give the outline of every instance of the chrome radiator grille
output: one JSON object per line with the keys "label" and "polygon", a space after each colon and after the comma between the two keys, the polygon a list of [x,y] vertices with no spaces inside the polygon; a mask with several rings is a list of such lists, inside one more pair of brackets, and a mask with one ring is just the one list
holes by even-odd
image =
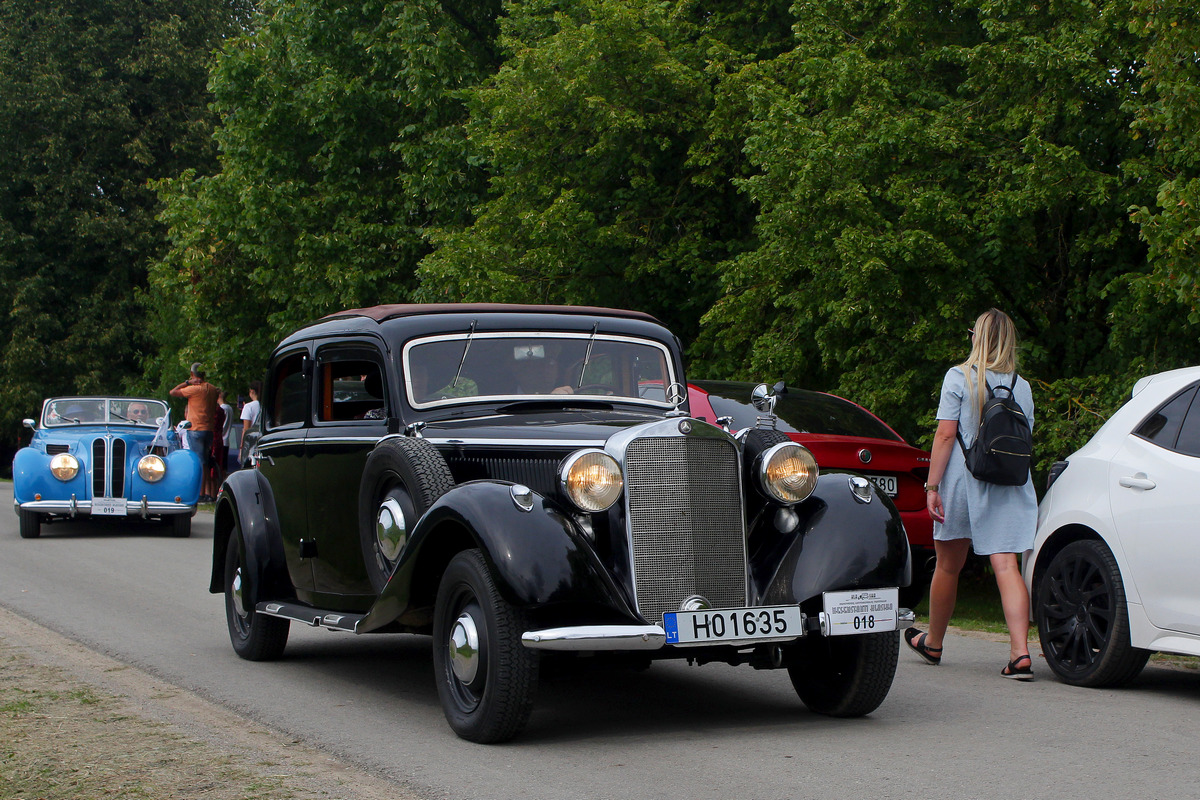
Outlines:
{"label": "chrome radiator grille", "polygon": [[717,609],[746,605],[746,552],[737,448],[724,439],[682,436],[637,438],[626,449],[624,471],[637,600],[639,611],[648,622],[660,622],[664,612],[679,610],[680,604],[694,594],[705,596]]}
{"label": "chrome radiator grille", "polygon": [[126,442],[121,439],[111,440],[111,450],[108,445],[110,441],[103,438],[96,438],[92,444],[92,497],[123,497],[125,493],[125,472]]}

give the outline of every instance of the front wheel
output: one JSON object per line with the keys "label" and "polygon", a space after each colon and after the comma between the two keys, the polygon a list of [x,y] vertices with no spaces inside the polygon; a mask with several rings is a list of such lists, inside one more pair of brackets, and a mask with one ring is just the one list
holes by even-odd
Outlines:
{"label": "front wheel", "polygon": [[233,648],[240,657],[253,661],[277,660],[282,654],[287,642],[290,626],[289,620],[259,614],[249,604],[244,596],[247,580],[252,578],[248,574],[240,531],[235,527],[230,535],[226,553],[224,575],[225,601],[228,630]]}
{"label": "front wheel", "polygon": [[899,649],[899,632],[893,631],[863,635],[828,637],[817,637],[799,642],[790,649],[787,669],[793,685],[802,702],[813,712],[835,717],[854,717],[866,715],[878,708],[889,692],[897,668]]}
{"label": "front wheel", "polygon": [[1070,684],[1089,687],[1111,687],[1129,683],[1142,671],[1151,652],[1131,646],[1128,611],[1120,570],[1111,552],[1104,543],[1096,540],[1081,540],[1070,544],[1053,557],[1037,585],[1035,619],[1047,664],[1060,679]]}
{"label": "front wheel", "polygon": [[37,538],[40,536],[41,518],[36,512],[19,509],[19,529],[20,537],[26,539]]}
{"label": "front wheel", "polygon": [[170,519],[171,535],[176,538],[188,538],[191,534],[191,514],[179,514],[171,515]]}
{"label": "front wheel", "polygon": [[495,743],[511,739],[522,730],[531,714],[539,669],[539,657],[520,642],[525,626],[524,615],[501,597],[480,551],[475,549],[461,552],[450,561],[438,590],[434,614],[433,655],[438,692],[446,718],[454,732],[464,739],[480,743]]}

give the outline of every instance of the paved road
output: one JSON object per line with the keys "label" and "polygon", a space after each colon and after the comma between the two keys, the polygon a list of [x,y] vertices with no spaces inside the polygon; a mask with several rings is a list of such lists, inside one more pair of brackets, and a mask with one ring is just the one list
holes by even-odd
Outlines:
{"label": "paved road", "polygon": [[[1200,786],[1196,749],[1200,736],[1200,674],[1151,666],[1134,687],[1120,691],[1083,691],[1054,682],[1041,662],[1036,683],[1018,684],[997,677],[1008,651],[1005,644],[965,635],[948,639],[944,664],[934,669],[905,652],[891,694],[880,709],[864,720],[833,720],[811,714],[798,702],[784,673],[711,665],[657,664],[645,672],[584,671],[546,674],[530,726],[518,741],[498,747],[461,742],[444,724],[432,677],[428,638],[409,636],[362,637],[294,627],[284,661],[258,665],[237,659],[228,644],[221,596],[207,593],[212,529],[210,515],[198,515],[191,540],[170,539],[152,528],[88,523],[45,526],[39,540],[20,540],[15,514],[0,510],[0,605],[95,649],[320,748],[426,798],[688,798],[970,798],[1077,797],[1198,798]],[[11,508],[11,484],[0,484],[0,507]]]}

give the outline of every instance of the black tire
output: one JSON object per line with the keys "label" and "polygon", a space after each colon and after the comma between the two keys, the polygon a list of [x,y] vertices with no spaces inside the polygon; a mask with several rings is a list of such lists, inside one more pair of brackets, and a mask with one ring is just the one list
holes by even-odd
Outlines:
{"label": "black tire", "polygon": [[[434,616],[433,655],[438,692],[446,718],[455,733],[466,740],[481,743],[495,743],[511,739],[523,729],[531,714],[540,665],[538,654],[522,645],[521,636],[525,629],[525,616],[501,597],[479,549],[460,552],[449,562],[438,590]],[[452,637],[459,637],[460,642],[471,646],[452,646]]]}
{"label": "black tire", "polygon": [[41,530],[41,516],[35,512],[23,509],[19,509],[19,533],[21,538],[28,539],[39,538]]}
{"label": "black tire", "polygon": [[271,661],[281,657],[286,645],[290,628],[290,620],[258,614],[253,608],[245,608],[242,599],[242,591],[246,570],[241,532],[235,525],[226,550],[224,588],[227,624],[233,649],[242,658],[253,661]]}
{"label": "black tire", "polygon": [[1072,543],[1056,554],[1040,577],[1036,593],[1035,617],[1045,659],[1052,670],[1063,682],[1084,687],[1113,687],[1129,683],[1143,670],[1151,651],[1132,647],[1127,604],[1119,568],[1111,552],[1102,541],[1083,540]]}
{"label": "black tire", "polygon": [[360,541],[367,572],[374,590],[380,593],[392,574],[408,536],[416,522],[440,496],[454,486],[454,480],[445,461],[433,445],[423,439],[404,437],[385,440],[369,456],[364,467],[359,497]]}
{"label": "black tire", "polygon": [[171,530],[171,536],[177,538],[188,538],[191,534],[191,526],[192,520],[190,514],[176,514],[170,516],[169,522]]}
{"label": "black tire", "polygon": [[899,605],[905,608],[915,609],[921,602],[925,598],[927,583],[920,580],[920,578],[914,577],[913,582],[908,586],[899,588]]}
{"label": "black tire", "polygon": [[866,715],[877,709],[889,693],[897,668],[899,649],[899,632],[893,631],[873,634],[830,637],[818,636],[798,643],[791,648],[787,669],[793,685],[802,702],[813,712],[834,717],[856,717]]}

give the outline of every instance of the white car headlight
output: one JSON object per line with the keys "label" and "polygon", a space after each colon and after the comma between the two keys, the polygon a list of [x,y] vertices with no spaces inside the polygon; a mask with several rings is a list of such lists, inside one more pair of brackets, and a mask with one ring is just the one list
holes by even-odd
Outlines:
{"label": "white car headlight", "polygon": [[800,445],[793,443],[780,443],[770,448],[760,456],[759,481],[764,491],[771,497],[781,503],[788,504],[796,504],[807,498],[815,490],[819,473],[818,466],[810,451]]}
{"label": "white car headlight", "polygon": [[159,481],[165,476],[166,468],[165,462],[159,455],[146,455],[139,460],[137,469],[139,474],[145,481],[153,483]]}
{"label": "white car headlight", "polygon": [[58,479],[65,482],[73,479],[77,474],[79,470],[79,463],[76,458],[69,454],[65,453],[61,453],[54,456],[50,463],[50,469],[53,475]]}
{"label": "white car headlight", "polygon": [[583,450],[572,454],[565,459],[560,470],[560,484],[563,491],[575,506],[584,512],[601,512],[612,506],[619,497],[623,488],[623,478],[618,464],[612,457],[600,450]]}

